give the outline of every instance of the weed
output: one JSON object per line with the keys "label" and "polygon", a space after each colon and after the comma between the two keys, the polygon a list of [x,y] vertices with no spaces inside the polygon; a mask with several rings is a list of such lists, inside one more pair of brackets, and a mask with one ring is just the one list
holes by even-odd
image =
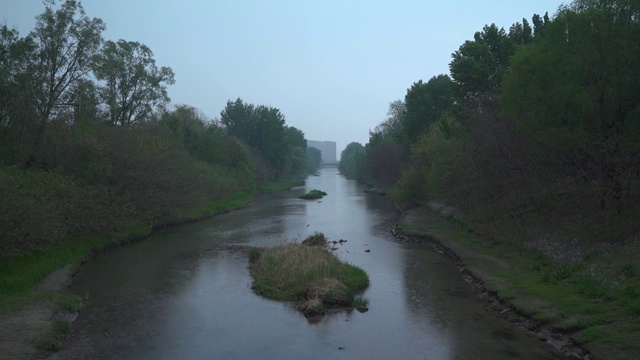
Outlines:
{"label": "weed", "polygon": [[257,248],[251,248],[249,254],[249,261],[252,263],[257,262],[260,257],[261,253],[261,249]]}
{"label": "weed", "polygon": [[303,245],[312,246],[326,246],[327,244],[327,239],[325,235],[323,233],[319,232],[315,232],[314,234],[309,236],[303,241],[302,242]]}
{"label": "weed", "polygon": [[300,196],[299,197],[299,198],[307,200],[319,199],[327,195],[327,193],[323,191],[317,190],[312,190],[307,193]]}
{"label": "weed", "polygon": [[568,279],[571,275],[571,271],[568,266],[567,266],[562,265],[557,267],[552,270],[552,274],[555,279],[560,281],[563,280]]}
{"label": "weed", "polygon": [[355,297],[351,304],[351,305],[353,308],[362,307],[368,307],[369,303],[368,299],[364,298],[365,297],[357,296],[359,297]]}
{"label": "weed", "polygon": [[60,320],[53,320],[51,324],[51,328],[43,337],[40,341],[40,345],[39,346],[45,350],[50,351],[56,352],[62,350],[62,342],[71,331],[71,325],[69,322]]}
{"label": "weed", "polygon": [[620,273],[620,275],[626,278],[634,278],[636,277],[638,273],[634,265],[630,263],[625,263],[622,267]]}
{"label": "weed", "polygon": [[606,295],[606,292],[598,281],[592,277],[588,276],[581,276],[576,279],[576,284],[578,287],[578,292],[584,296],[589,299],[593,299],[600,298]]}
{"label": "weed", "polygon": [[55,293],[49,293],[48,295],[55,304],[59,307],[65,310],[73,312],[77,312],[83,309],[86,305],[88,301],[88,297],[81,297],[76,295]]}
{"label": "weed", "polygon": [[630,298],[636,298],[640,295],[640,291],[639,291],[637,286],[633,285],[628,285],[624,288],[623,293],[624,295]]}

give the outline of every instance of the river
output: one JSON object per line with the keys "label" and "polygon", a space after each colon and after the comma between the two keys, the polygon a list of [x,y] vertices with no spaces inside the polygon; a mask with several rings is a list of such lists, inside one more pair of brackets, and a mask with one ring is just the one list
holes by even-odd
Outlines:
{"label": "river", "polygon": [[[85,264],[74,278],[70,292],[89,298],[89,304],[74,323],[74,332],[56,358],[149,359],[549,359],[562,359],[561,355],[534,336],[487,311],[452,263],[427,245],[399,243],[389,232],[399,215],[393,204],[385,197],[363,193],[363,186],[339,175],[335,168],[325,168],[316,176],[309,177],[305,186],[282,193],[261,195],[248,207],[196,223],[163,230],[145,240],[103,252]],[[341,258],[362,268],[369,274],[371,286],[362,295],[369,300],[369,312],[343,311],[329,314],[317,322],[310,322],[290,303],[268,300],[252,293],[247,258],[232,245],[264,246],[302,239],[316,231],[323,232],[332,240],[348,240],[334,252]],[[321,200],[305,201],[296,197],[313,188],[329,193]]]}

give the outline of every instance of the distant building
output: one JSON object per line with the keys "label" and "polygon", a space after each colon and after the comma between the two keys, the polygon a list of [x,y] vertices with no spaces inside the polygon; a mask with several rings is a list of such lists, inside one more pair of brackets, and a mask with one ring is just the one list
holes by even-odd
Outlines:
{"label": "distant building", "polygon": [[319,149],[321,152],[322,164],[337,164],[336,147],[336,142],[330,141],[323,141],[307,140],[307,146],[312,147]]}

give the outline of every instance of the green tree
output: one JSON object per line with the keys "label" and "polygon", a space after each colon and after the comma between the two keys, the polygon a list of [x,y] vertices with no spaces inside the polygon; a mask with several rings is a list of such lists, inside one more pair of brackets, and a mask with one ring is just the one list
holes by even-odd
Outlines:
{"label": "green tree", "polygon": [[542,17],[538,14],[534,14],[532,19],[534,26],[533,31],[534,37],[538,38],[544,36],[545,32],[545,28],[546,26],[550,21],[548,14],[549,13],[545,13]]}
{"label": "green tree", "polygon": [[[0,126],[6,127],[11,125],[11,120],[10,115],[20,104],[24,102],[25,97],[30,95],[28,80],[28,66],[32,60],[34,48],[33,40],[29,37],[24,38],[20,38],[17,30],[8,28],[4,24],[0,29]],[[14,122],[18,119],[13,119]]]}
{"label": "green tree", "polygon": [[256,148],[259,141],[259,132],[257,115],[253,104],[244,103],[242,99],[238,98],[234,101],[228,100],[225,108],[221,111],[220,120],[230,136],[236,137],[242,140],[251,147]]}
{"label": "green tree", "polygon": [[66,96],[72,85],[77,81],[86,77],[91,70],[91,59],[97,51],[102,41],[101,35],[105,28],[103,21],[97,18],[90,19],[86,15],[80,2],[73,0],[65,0],[58,9],[54,9],[55,0],[45,0],[45,11],[36,17],[36,25],[30,36],[34,40],[36,48],[36,56],[30,66],[32,77],[35,107],[42,122],[49,121],[54,113],[69,106]]}
{"label": "green tree", "polygon": [[533,30],[530,25],[527,19],[523,18],[522,23],[518,22],[512,25],[509,31],[509,37],[515,44],[519,45],[523,45],[530,44],[533,40]]}
{"label": "green tree", "polygon": [[503,29],[493,24],[484,27],[482,32],[476,32],[473,41],[466,41],[457,51],[452,54],[452,60],[449,65],[452,78],[456,86],[458,100],[462,106],[475,107],[484,101],[492,102],[499,91],[501,83],[505,73],[509,66],[509,60],[515,50],[514,44]]}
{"label": "green tree", "polygon": [[98,55],[94,57],[94,73],[97,79],[105,82],[100,91],[102,100],[106,106],[108,113],[108,122],[114,125],[128,125],[146,120],[152,112],[155,107],[169,102],[166,85],[175,84],[173,71],[168,67],[157,67],[151,50],[146,46],[137,42],[121,40],[117,42],[107,41]]}
{"label": "green tree", "polygon": [[579,0],[561,8],[552,22],[546,24],[544,37],[530,46],[520,49],[514,58],[512,67],[506,79],[501,100],[505,117],[518,120],[520,130],[533,140],[532,151],[538,161],[553,166],[559,177],[572,179],[573,183],[586,186],[585,190],[598,198],[600,209],[606,210],[614,207],[619,210],[633,199],[639,171],[640,137],[640,68],[636,65],[640,55],[640,6],[636,1],[616,0]]}
{"label": "green tree", "polygon": [[408,89],[404,101],[404,109],[401,122],[404,136],[402,137],[407,140],[409,145],[414,144],[420,136],[428,130],[431,125],[440,120],[444,112],[452,107],[454,103],[454,89],[452,79],[447,75],[440,75],[432,77],[427,83],[420,81],[414,83],[410,89]]}
{"label": "green tree", "polygon": [[286,126],[286,133],[287,143],[292,147],[298,147],[303,149],[303,150],[307,148],[307,141],[305,138],[304,132],[297,128],[292,126]]}
{"label": "green tree", "polygon": [[342,151],[338,168],[341,173],[347,177],[355,179],[362,180],[361,175],[360,169],[363,165],[362,161],[365,154],[365,149],[361,144],[356,142],[352,142]]}

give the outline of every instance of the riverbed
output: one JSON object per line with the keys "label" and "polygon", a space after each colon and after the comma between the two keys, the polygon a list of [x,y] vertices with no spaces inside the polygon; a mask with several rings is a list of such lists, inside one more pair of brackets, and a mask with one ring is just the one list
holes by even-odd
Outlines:
{"label": "riverbed", "polygon": [[[261,195],[248,207],[196,223],[163,230],[144,240],[99,254],[81,268],[74,278],[70,292],[89,298],[89,306],[79,314],[72,334],[57,358],[148,359],[549,359],[565,358],[531,334],[488,311],[451,262],[428,246],[398,242],[390,232],[399,215],[393,203],[383,196],[363,193],[363,186],[338,174],[336,168],[325,168],[316,176],[310,176],[304,186],[282,193]],[[319,320],[309,321],[291,303],[268,300],[253,293],[244,246],[265,246],[300,240],[317,231],[322,232],[331,240],[348,240],[333,251],[341,258],[364,269],[369,275],[371,285],[362,295],[369,300],[369,312],[343,310],[328,314]],[[329,194],[320,200],[301,200],[296,197],[313,189],[325,191]]]}

